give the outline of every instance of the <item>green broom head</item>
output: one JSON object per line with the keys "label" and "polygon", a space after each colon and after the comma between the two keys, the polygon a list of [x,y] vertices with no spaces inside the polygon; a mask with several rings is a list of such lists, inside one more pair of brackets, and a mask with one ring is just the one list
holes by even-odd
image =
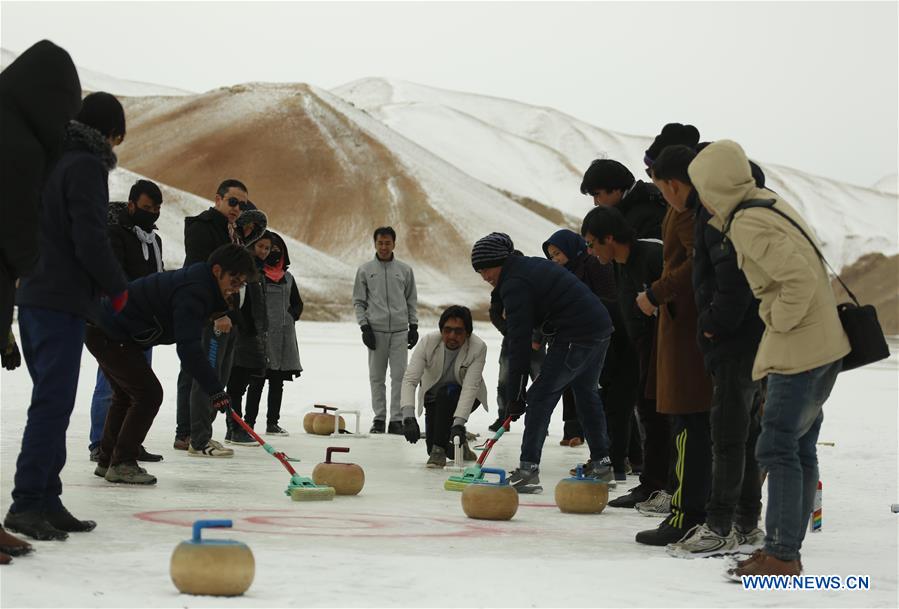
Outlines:
{"label": "green broom head", "polygon": [[285,492],[294,501],[303,501],[332,500],[336,493],[334,487],[317,485],[309,478],[295,474],[291,478],[289,485]]}
{"label": "green broom head", "polygon": [[484,480],[484,476],[480,465],[474,465],[465,469],[462,474],[448,478],[444,484],[444,489],[450,491],[462,491],[470,484]]}

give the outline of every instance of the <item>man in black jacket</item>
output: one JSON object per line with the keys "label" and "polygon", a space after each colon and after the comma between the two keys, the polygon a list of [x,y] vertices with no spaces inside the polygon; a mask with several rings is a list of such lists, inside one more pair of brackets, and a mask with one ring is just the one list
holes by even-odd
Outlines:
{"label": "man in black jacket", "polygon": [[617,208],[634,231],[637,239],[650,238],[661,239],[661,225],[667,209],[664,199],[655,186],[635,179],[632,173],[620,162],[609,159],[598,159],[593,161],[585,173],[580,187],[581,193],[592,197],[595,206],[612,207]]}
{"label": "man in black jacket", "polygon": [[16,280],[32,271],[38,260],[40,198],[46,176],[61,152],[60,147],[67,124],[77,113],[81,105],[81,87],[77,72],[70,56],[65,50],[44,39],[26,50],[0,74],[0,122],[2,129],[3,144],[0,148],[0,182],[3,186],[0,196],[0,323],[0,352],[13,351],[15,344],[7,344],[12,320]]}
{"label": "man in black jacket", "polygon": [[127,303],[127,282],[112,252],[106,230],[108,198],[108,172],[117,164],[113,148],[125,137],[125,119],[123,107],[114,96],[99,91],[84,98],[78,117],[67,128],[63,154],[45,183],[40,220],[40,258],[33,274],[22,279],[17,295],[23,354],[34,385],[15,476],[13,502],[3,524],[8,528],[40,540],[64,540],[70,532],[92,531],[96,522],[76,520],[61,503],[62,486],[60,475],[66,461],[66,432],[75,402],[86,321],[97,313],[99,295],[106,294],[112,307],[119,310]]}
{"label": "man in black jacket", "polygon": [[[758,314],[758,304],[738,263],[733,245],[716,229],[707,223],[712,216],[699,204],[695,226],[693,283],[698,312],[697,340],[704,356],[705,367],[713,380],[713,394],[710,418],[712,445],[712,477],[705,524],[697,526],[683,539],[668,546],[668,553],[676,557],[691,558],[753,550],[763,545],[764,533],[758,528],[761,506],[761,479],[755,455],[755,446],[759,431],[760,383],[752,380],[752,367],[765,326]],[[656,178],[679,182],[679,188],[693,190],[687,168],[697,153],[688,146],[678,145],[664,147],[653,167],[661,173]]]}
{"label": "man in black jacket", "polygon": [[144,355],[145,349],[162,344],[175,344],[183,367],[202,388],[215,409],[226,412],[230,409],[231,401],[201,342],[208,320],[228,309],[228,301],[257,272],[250,254],[239,246],[228,244],[216,249],[206,263],[197,263],[179,270],[153,274],[129,283],[129,303],[118,314],[106,306],[98,320],[98,326],[89,326],[85,343],[113,387],[113,398],[104,427],[99,458],[95,474],[110,482],[130,484],[155,484],[156,478],[137,465],[140,447],[162,402],[163,389]]}
{"label": "man in black jacket", "polygon": [[[539,463],[551,415],[565,388],[570,387],[574,394],[590,453],[590,461],[584,466],[585,474],[614,485],[614,479],[609,458],[609,444],[599,385],[599,378],[612,329],[608,313],[599,299],[571,273],[546,259],[511,255],[513,250],[512,240],[504,233],[492,233],[476,242],[472,250],[472,265],[485,281],[498,290],[506,315],[510,376],[507,394],[507,414],[515,420],[526,413],[519,468],[510,474],[509,482],[521,493],[542,492],[539,482]],[[533,331],[537,326],[549,340],[549,347],[538,377],[526,392]]]}
{"label": "man in black jacket", "polygon": [[[163,270],[161,237],[155,232],[155,223],[159,218],[163,197],[159,187],[150,180],[137,180],[130,190],[127,203],[110,203],[108,233],[112,249],[129,282]],[[106,417],[112,398],[112,389],[102,370],[98,368],[96,382],[91,405],[91,425],[89,439],[90,460],[96,462],[99,456],[100,442]],[[147,452],[142,445],[137,460],[154,462],[162,460],[162,456]],[[144,353],[149,364],[152,360],[152,348],[147,348]]]}
{"label": "man in black jacket", "polygon": [[653,349],[657,334],[657,317],[644,315],[636,304],[637,297],[662,275],[662,243],[656,239],[637,239],[634,230],[616,208],[599,206],[590,211],[583,221],[581,232],[588,244],[588,251],[604,264],[615,263],[618,301],[629,338],[634,346],[639,360],[639,383],[637,397],[637,412],[644,430],[643,446],[644,464],[639,485],[626,494],[609,502],[610,507],[634,508],[636,504],[647,500],[655,493],[663,494],[668,485],[670,457],[670,424],[667,416],[656,412],[656,400],[647,396],[647,387],[655,387],[654,369],[652,365]]}
{"label": "man in black jacket", "polygon": [[[198,262],[205,262],[213,251],[224,244],[240,242],[236,222],[242,209],[248,209],[248,189],[241,181],[229,179],[222,182],[217,189],[213,207],[196,216],[185,218],[185,266]],[[173,447],[178,450],[187,450],[195,455],[228,457],[233,456],[233,451],[222,446],[217,442],[207,450],[212,431],[212,420],[206,422],[208,410],[203,404],[202,393],[198,393],[196,406],[192,399],[194,380],[182,366],[177,383],[177,405],[176,432]],[[214,321],[204,334],[204,344],[207,348],[214,336],[219,335],[219,346],[217,368],[220,372],[220,380],[226,385],[232,362],[237,335],[234,326],[239,314],[234,305],[230,310]],[[196,443],[190,442],[197,433]],[[192,444],[196,451],[189,451]]]}

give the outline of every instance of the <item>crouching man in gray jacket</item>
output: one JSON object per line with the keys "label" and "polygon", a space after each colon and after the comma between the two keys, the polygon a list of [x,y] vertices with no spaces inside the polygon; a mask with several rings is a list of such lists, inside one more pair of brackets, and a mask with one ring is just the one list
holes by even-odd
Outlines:
{"label": "crouching man in gray jacket", "polygon": [[481,404],[487,409],[486,385],[482,375],[486,360],[487,347],[483,340],[473,334],[472,317],[469,308],[454,305],[447,308],[439,319],[439,332],[428,333],[416,348],[403,378],[401,397],[404,435],[409,442],[416,443],[421,436],[415,413],[416,391],[421,385],[417,403],[419,415],[425,410],[426,445],[429,456],[427,467],[433,468],[444,467],[447,457],[454,458],[454,446],[461,441],[465,460],[475,460],[476,456],[467,446],[465,424],[471,412]]}
{"label": "crouching man in gray jacket", "polygon": [[385,430],[393,434],[403,435],[402,413],[400,407],[400,390],[407,363],[407,349],[412,349],[418,341],[417,294],[414,275],[410,266],[395,259],[393,252],[397,235],[392,227],[378,227],[374,232],[376,258],[360,266],[356,274],[353,293],[354,308],[362,333],[362,339],[368,350],[369,373],[374,420],[370,433],[384,433],[387,415],[386,392],[386,372],[389,363],[391,375],[390,423]]}

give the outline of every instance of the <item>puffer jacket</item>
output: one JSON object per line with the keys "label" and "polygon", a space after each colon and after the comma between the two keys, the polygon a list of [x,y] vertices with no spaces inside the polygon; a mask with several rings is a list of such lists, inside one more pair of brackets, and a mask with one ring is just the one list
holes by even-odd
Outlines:
{"label": "puffer jacket", "polygon": [[362,265],[357,269],[353,292],[353,300],[357,321],[360,326],[370,325],[373,330],[381,332],[400,332],[408,330],[409,325],[417,325],[417,293],[414,274],[410,266],[393,258],[388,261],[382,261],[376,258]]}
{"label": "puffer jacket", "polygon": [[759,380],[772,373],[789,375],[805,372],[837,361],[850,352],[850,345],[837,314],[836,303],[826,268],[809,242],[788,220],[766,208],[752,208],[733,213],[740,202],[757,199],[773,200],[775,207],[797,222],[811,238],[815,234],[795,209],[774,192],[756,187],[745,152],[735,141],[721,140],[706,147],[689,166],[689,175],[703,203],[715,214],[709,223],[731,240],[736,251],[738,265],[743,271],[755,296],[760,300],[759,314],[766,327],[754,363],[753,378]]}

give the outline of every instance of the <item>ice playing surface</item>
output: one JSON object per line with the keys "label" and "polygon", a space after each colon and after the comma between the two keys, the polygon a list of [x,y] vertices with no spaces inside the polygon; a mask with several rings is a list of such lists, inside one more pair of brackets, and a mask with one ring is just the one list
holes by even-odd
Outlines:
{"label": "ice playing surface", "polygon": [[[297,471],[308,476],[330,445],[351,447],[349,455],[335,454],[335,460],[362,464],[367,480],[360,495],[327,502],[293,502],[283,494],[289,476],[279,463],[260,448],[236,447],[233,460],[195,459],[172,449],[178,360],[173,347],[157,348],[153,363],[166,391],[165,401],[144,445],[166,457],[161,464],[144,464],[160,480],[155,487],[117,486],[93,476],[88,456],[89,405],[97,365],[85,350],[76,406],[68,432],[68,462],[63,473],[65,505],[77,516],[99,521],[94,533],[72,534],[67,542],[34,542],[37,552],[0,569],[1,606],[137,607],[396,606],[897,606],[897,515],[889,511],[897,496],[897,359],[842,375],[827,406],[820,439],[836,446],[818,446],[824,490],[824,532],[808,535],[803,550],[806,574],[871,575],[870,592],[747,592],[722,578],[723,559],[676,560],[660,549],[635,544],[634,533],[659,523],[633,511],[608,508],[600,515],[561,514],[553,505],[552,490],[571,466],[587,458],[587,448],[561,448],[561,407],[557,408],[544,448],[542,468],[543,495],[523,496],[517,516],[510,522],[473,521],[463,516],[459,493],[442,490],[449,472],[426,469],[423,441],[411,446],[399,435],[352,439],[311,436],[302,431],[301,418],[317,402],[363,412],[363,432],[370,424],[366,355],[355,324],[299,323],[300,347],[305,370],[301,379],[286,384],[281,423],[292,435],[266,438],[277,448],[302,459]],[[206,537],[236,539],[250,545],[256,560],[256,579],[245,596],[233,599],[179,595],[169,577],[169,558],[178,542],[191,538],[190,523],[199,518],[232,518],[235,529],[205,532]],[[2,494],[0,508],[6,514],[31,385],[26,369],[2,373]],[[486,438],[493,419],[499,336],[491,327],[478,323],[475,330],[490,346],[486,373],[492,412],[474,412],[468,428]],[[516,423],[494,448],[487,465],[511,469],[517,462],[522,426]],[[224,439],[222,416],[215,423],[215,439]]]}

